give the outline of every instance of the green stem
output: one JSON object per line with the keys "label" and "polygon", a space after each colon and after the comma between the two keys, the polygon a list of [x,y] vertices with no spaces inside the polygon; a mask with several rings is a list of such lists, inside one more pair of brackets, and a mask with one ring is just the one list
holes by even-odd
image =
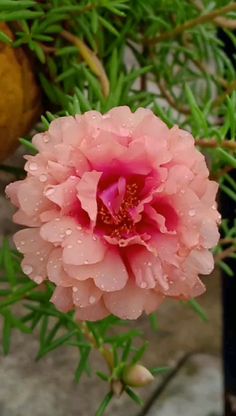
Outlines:
{"label": "green stem", "polygon": [[209,13],[188,21],[178,26],[174,29],[170,31],[165,32],[151,39],[147,40],[148,45],[154,45],[158,43],[172,39],[176,37],[185,31],[193,28],[201,24],[203,24],[211,21],[215,19],[216,17],[221,16],[232,11],[236,11],[236,3],[234,2],[228,5],[217,9]]}

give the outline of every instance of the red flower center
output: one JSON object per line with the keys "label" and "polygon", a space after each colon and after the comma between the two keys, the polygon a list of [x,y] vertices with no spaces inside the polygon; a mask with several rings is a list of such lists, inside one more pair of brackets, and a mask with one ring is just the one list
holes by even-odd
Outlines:
{"label": "red flower center", "polygon": [[[133,208],[137,206],[140,201],[138,194],[138,185],[134,182],[126,185],[125,194],[123,191],[122,186],[119,189],[119,180],[117,186],[112,185],[109,189],[102,193],[98,200],[98,212],[97,223],[101,225],[105,226],[106,230],[111,237],[121,238],[125,238],[132,235],[136,234],[135,225],[131,213]],[[116,196],[112,191],[113,200],[107,200],[104,197],[104,193],[108,193],[113,190],[113,192],[116,187]],[[121,202],[123,192],[124,194]]]}

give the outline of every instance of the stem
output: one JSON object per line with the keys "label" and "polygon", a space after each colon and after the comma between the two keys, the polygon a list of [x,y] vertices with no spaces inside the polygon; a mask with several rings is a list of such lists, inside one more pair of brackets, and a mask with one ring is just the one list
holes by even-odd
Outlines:
{"label": "stem", "polygon": [[236,239],[234,238],[223,238],[219,240],[219,245],[225,245],[232,244],[236,244]]}
{"label": "stem", "polygon": [[159,88],[162,94],[168,103],[179,112],[184,114],[189,115],[190,113],[190,112],[189,108],[181,105],[176,102],[174,98],[169,91],[167,86],[165,85],[165,81],[163,80],[159,80],[161,81],[157,81],[158,85]]}
{"label": "stem", "polygon": [[94,336],[89,329],[87,324],[86,322],[82,322],[81,325],[81,330],[86,339],[87,339],[93,348],[100,352],[100,353],[106,362],[109,369],[111,373],[112,373],[114,366],[114,359],[112,351],[107,347],[104,345],[98,345],[98,344]]}
{"label": "stem", "polygon": [[151,39],[147,40],[148,45],[154,45],[161,42],[172,39],[176,37],[185,31],[193,28],[201,24],[203,24],[212,21],[219,16],[221,16],[227,13],[232,11],[236,11],[236,3],[234,2],[228,5],[217,9],[209,13],[188,21],[178,26],[172,30],[170,31],[165,32]]}
{"label": "stem", "polygon": [[[224,17],[220,16],[213,19],[214,23],[223,28],[234,29],[236,28],[236,20],[234,19],[228,19]],[[190,0],[199,11],[204,12],[204,5],[201,0]]]}
{"label": "stem", "polygon": [[[222,87],[227,88],[228,88],[228,84],[226,80],[223,78],[212,72],[211,68],[204,64],[206,63],[199,61],[192,56],[189,56],[189,58],[194,65],[205,75],[206,73],[211,76],[213,80],[221,85]],[[183,34],[182,40],[185,47],[189,48],[190,50],[194,48],[192,47],[195,46],[191,43],[192,37],[190,33],[187,33]]]}
{"label": "stem", "polygon": [[236,80],[235,80],[227,86],[226,91],[221,95],[214,101],[213,106],[216,107],[223,103],[229,94],[230,95],[235,89],[236,91]]}
{"label": "stem", "polygon": [[207,148],[215,148],[219,147],[231,150],[236,150],[236,142],[234,141],[225,140],[219,143],[218,141],[214,139],[210,140],[204,139],[199,139],[195,141],[195,144],[200,147]]}
{"label": "stem", "polygon": [[101,85],[104,97],[108,97],[110,92],[110,88],[109,81],[104,68],[101,62],[96,55],[83,41],[73,34],[66,30],[60,33],[62,37],[71,43],[73,43],[78,49],[82,57],[89,67],[92,72],[99,78]]}
{"label": "stem", "polygon": [[232,246],[228,248],[217,255],[215,257],[215,261],[216,263],[223,260],[224,259],[228,257],[230,257],[231,254],[235,253],[235,249],[236,250],[234,246]]}

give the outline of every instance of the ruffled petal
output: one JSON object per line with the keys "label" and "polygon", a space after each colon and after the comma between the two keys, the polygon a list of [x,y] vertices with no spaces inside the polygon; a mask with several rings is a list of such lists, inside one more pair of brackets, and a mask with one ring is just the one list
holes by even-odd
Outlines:
{"label": "ruffled petal", "polygon": [[81,308],[85,307],[90,306],[97,303],[100,299],[102,295],[102,292],[95,286],[93,280],[91,279],[87,279],[89,280],[78,282],[77,281],[76,286],[73,287],[73,301],[75,305]]}
{"label": "ruffled petal", "polygon": [[163,273],[161,265],[160,260],[151,253],[144,249],[140,248],[136,248],[136,249],[129,252],[129,263],[132,271],[135,277],[136,284],[140,287],[144,289],[154,288],[158,283],[164,290],[169,288],[168,281],[165,274]]}
{"label": "ruffled petal", "polygon": [[213,255],[210,251],[203,249],[195,249],[191,251],[189,255],[185,260],[183,264],[183,269],[187,271],[189,273],[206,274],[210,274],[212,271],[214,267],[214,260]]}
{"label": "ruffled petal", "polygon": [[67,264],[69,264],[77,266],[81,265],[94,264],[100,262],[104,257],[107,248],[103,242],[99,238],[81,230],[82,231],[78,231],[71,234],[71,236],[65,239],[62,244],[64,248],[63,253],[63,261]]}
{"label": "ruffled petal", "polygon": [[81,308],[76,308],[76,319],[79,321],[96,321],[101,320],[108,316],[110,313],[107,309],[104,304],[103,299],[100,299],[96,304]]}
{"label": "ruffled petal", "polygon": [[76,283],[74,279],[69,276],[68,275],[65,271],[63,267],[62,256],[62,249],[60,248],[55,248],[51,253],[48,259],[47,264],[47,269],[48,279],[54,283],[58,286],[69,287],[73,286]]}
{"label": "ruffled petal", "polygon": [[113,314],[117,316],[122,319],[136,319],[142,314],[146,298],[147,291],[143,290],[136,286],[134,281],[131,279],[129,279],[125,287],[118,291],[108,293],[103,295],[105,305],[108,310]]}
{"label": "ruffled petal", "polygon": [[125,266],[118,252],[114,249],[109,249],[106,253],[102,261],[98,262],[98,263],[79,266],[74,266],[66,264],[64,265],[65,269],[69,276],[78,280],[81,281],[91,278],[93,278],[96,286],[103,291],[108,292],[122,289],[125,285],[129,277]]}
{"label": "ruffled petal", "polygon": [[37,178],[31,177],[27,177],[20,185],[18,189],[18,193],[17,193],[20,206],[23,211],[29,216],[39,215],[43,211],[51,208],[51,203],[48,199],[44,197],[43,193],[44,189],[44,184],[40,182]]}
{"label": "ruffled petal", "polygon": [[65,313],[73,309],[74,304],[73,306],[72,289],[70,288],[66,288],[58,286],[58,287],[55,288],[53,295],[50,300],[56,307],[56,308],[62,312],[66,312]]}
{"label": "ruffled petal", "polygon": [[87,212],[89,216],[92,223],[95,223],[97,216],[97,201],[96,199],[98,183],[102,174],[102,172],[92,171],[90,172],[85,172],[76,187],[77,191],[77,195],[81,203],[82,208]]}

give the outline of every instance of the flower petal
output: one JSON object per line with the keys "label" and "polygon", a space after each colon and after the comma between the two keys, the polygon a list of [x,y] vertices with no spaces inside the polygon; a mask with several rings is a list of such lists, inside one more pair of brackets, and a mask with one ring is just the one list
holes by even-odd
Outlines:
{"label": "flower petal", "polygon": [[76,232],[72,233],[72,235],[64,240],[62,244],[64,248],[63,253],[63,261],[67,264],[75,265],[76,266],[81,265],[94,264],[101,261],[104,257],[107,248],[103,242],[99,238],[81,230]]}
{"label": "flower petal", "polygon": [[125,287],[121,290],[104,294],[104,299],[105,305],[110,312],[115,315],[122,319],[137,319],[142,313],[146,298],[146,291],[136,286],[132,279],[129,279]]}
{"label": "flower petal", "polygon": [[109,315],[110,314],[106,307],[105,306],[103,300],[101,299],[100,301],[93,305],[87,307],[81,308],[77,308],[76,311],[76,319],[80,321],[97,321],[103,319]]}
{"label": "flower petal", "polygon": [[158,258],[154,256],[154,255],[143,248],[139,248],[134,250],[130,250],[129,255],[129,263],[131,267],[133,273],[135,277],[136,284],[140,287],[144,289],[154,288],[158,283],[164,290],[168,288],[168,281],[165,275],[162,270],[161,264]]}
{"label": "flower petal", "polygon": [[66,288],[58,286],[58,287],[55,288],[53,295],[50,300],[56,307],[56,308],[62,312],[66,312],[65,313],[73,309],[72,289],[70,288]]}
{"label": "flower petal", "polygon": [[48,279],[54,283],[58,286],[69,287],[73,286],[76,283],[74,279],[69,276],[68,275],[64,270],[62,260],[62,249],[60,248],[55,248],[51,253],[48,259],[47,264],[47,269]]}
{"label": "flower petal", "polygon": [[78,282],[77,281],[76,286],[73,287],[73,300],[75,305],[79,307],[85,307],[90,306],[97,303],[101,297],[102,293],[94,284],[93,280],[91,279],[87,279],[89,280]]}
{"label": "flower petal", "polygon": [[95,223],[97,216],[97,203],[96,199],[98,183],[102,174],[102,172],[92,171],[90,172],[85,172],[79,182],[76,188],[78,193],[77,194],[78,197],[81,203],[82,208],[87,212],[92,222]]}

